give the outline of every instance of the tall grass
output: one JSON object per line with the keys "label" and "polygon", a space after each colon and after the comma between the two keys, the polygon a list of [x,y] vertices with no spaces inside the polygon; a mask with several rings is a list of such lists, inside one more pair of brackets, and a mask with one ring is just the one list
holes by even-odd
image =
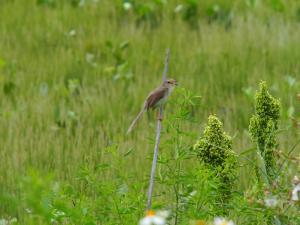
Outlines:
{"label": "tall grass", "polygon": [[[300,5],[298,1],[233,1],[229,3],[218,1],[220,7],[231,9],[232,19],[229,28],[221,19],[210,21],[202,9],[214,2],[199,1],[198,28],[192,28],[182,17],[181,12],[175,14],[174,10],[180,1],[169,1],[163,6],[159,23],[156,27],[151,27],[147,21],[138,26],[136,22],[137,16],[133,11],[127,12],[122,9],[122,1],[88,1],[82,6],[73,6],[67,1],[54,1],[56,5],[38,4],[36,0],[20,1],[0,1],[0,60],[0,84],[2,88],[0,95],[0,194],[15,193],[19,179],[32,167],[42,174],[52,173],[56,180],[78,185],[76,178],[84,176],[84,171],[93,170],[104,165],[109,165],[109,169],[98,178],[103,182],[113,179],[121,179],[130,182],[142,181],[149,175],[155,127],[154,116],[150,114],[150,118],[144,117],[132,135],[126,136],[126,129],[140,108],[147,93],[159,84],[163,65],[165,48],[171,47],[170,76],[176,78],[181,86],[195,94],[201,96],[201,104],[194,109],[194,122],[184,123],[184,129],[193,133],[196,140],[209,114],[215,113],[223,120],[225,128],[233,137],[233,148],[238,154],[252,147],[247,130],[250,116],[254,112],[253,101],[254,92],[260,80],[265,80],[270,84],[272,93],[282,99],[281,128],[285,132],[279,133],[281,151],[287,151],[298,139],[298,130],[294,128],[290,117],[298,118],[299,104],[296,100],[296,94],[299,89],[300,28],[299,13]],[[241,190],[250,184],[249,175],[256,177],[250,165],[240,168],[238,185]],[[11,204],[0,204],[0,214],[12,213]],[[174,106],[167,105],[165,117],[174,113]],[[155,190],[159,193],[163,188],[158,184]],[[174,93],[171,98],[176,99],[180,94]],[[241,156],[241,163],[249,162]],[[246,2],[257,2],[253,7]],[[280,2],[278,7],[270,2]],[[298,146],[293,154],[299,154]],[[140,191],[146,190],[142,185]],[[81,190],[86,191],[83,184]],[[254,157],[255,152],[248,157]]]}

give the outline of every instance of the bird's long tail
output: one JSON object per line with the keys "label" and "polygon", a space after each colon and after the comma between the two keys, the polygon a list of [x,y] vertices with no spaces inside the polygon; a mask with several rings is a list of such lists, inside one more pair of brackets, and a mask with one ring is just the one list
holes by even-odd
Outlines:
{"label": "bird's long tail", "polygon": [[129,134],[133,129],[141,117],[145,110],[145,108],[143,108],[138,114],[131,124],[127,131],[127,134]]}

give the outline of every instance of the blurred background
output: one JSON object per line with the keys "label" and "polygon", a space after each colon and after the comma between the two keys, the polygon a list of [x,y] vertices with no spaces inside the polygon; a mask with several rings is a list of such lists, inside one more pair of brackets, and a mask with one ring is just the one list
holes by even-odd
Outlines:
{"label": "blurred background", "polygon": [[[112,0],[0,0],[0,194],[2,201],[0,205],[0,215],[22,215],[23,211],[9,199],[13,196],[19,198],[18,184],[32,169],[43,176],[50,173],[54,180],[75,186],[80,191],[85,192],[85,182],[93,174],[102,182],[115,181],[117,186],[142,182],[132,193],[143,192],[148,183],[144,180],[149,176],[155,133],[155,112],[143,118],[131,135],[126,135],[126,130],[140,109],[147,94],[161,83],[166,48],[171,48],[169,76],[176,79],[181,87],[173,93],[165,111],[166,120],[177,110],[176,99],[183,95],[198,96],[197,101],[188,120],[181,125],[193,134],[188,138],[191,147],[201,134],[209,114],[216,114],[224,123],[225,130],[233,137],[234,151],[239,153],[253,147],[248,132],[249,119],[254,112],[254,97],[260,81],[266,80],[273,96],[281,99],[280,150],[287,151],[299,138],[298,120],[300,103],[296,96],[300,89],[299,75],[300,67],[300,1],[294,0],[199,0]],[[245,188],[250,181],[243,176],[238,184],[239,188]],[[239,173],[250,174],[245,166]],[[299,155],[299,146],[293,154]],[[105,172],[98,172],[101,167]],[[162,190],[159,185],[156,190]]]}

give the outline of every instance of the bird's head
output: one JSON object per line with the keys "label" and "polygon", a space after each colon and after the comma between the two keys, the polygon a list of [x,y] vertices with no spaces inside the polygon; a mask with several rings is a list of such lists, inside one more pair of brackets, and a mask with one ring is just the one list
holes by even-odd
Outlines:
{"label": "bird's head", "polygon": [[163,84],[165,87],[172,88],[176,86],[177,86],[177,81],[174,79],[168,79],[164,81]]}

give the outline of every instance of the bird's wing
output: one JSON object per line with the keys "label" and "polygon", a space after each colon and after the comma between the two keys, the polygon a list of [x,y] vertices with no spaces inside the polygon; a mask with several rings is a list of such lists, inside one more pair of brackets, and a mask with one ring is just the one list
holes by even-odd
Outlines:
{"label": "bird's wing", "polygon": [[162,99],[165,95],[167,91],[167,88],[163,87],[160,87],[150,93],[146,100],[145,105],[145,109],[154,108],[157,102]]}

